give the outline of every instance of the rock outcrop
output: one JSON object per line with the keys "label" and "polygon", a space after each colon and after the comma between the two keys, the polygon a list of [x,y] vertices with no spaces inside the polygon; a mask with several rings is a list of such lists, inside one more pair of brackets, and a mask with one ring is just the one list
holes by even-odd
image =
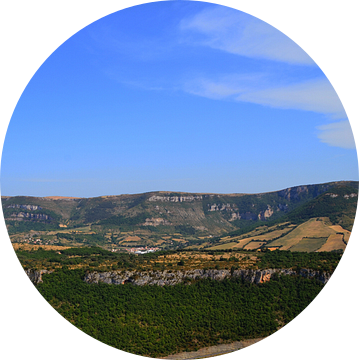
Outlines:
{"label": "rock outcrop", "polygon": [[172,225],[168,220],[161,218],[147,218],[143,226],[156,226],[154,227],[161,225]]}
{"label": "rock outcrop", "polygon": [[6,207],[9,208],[20,208],[28,210],[39,210],[43,208],[37,205],[26,205],[16,204],[12,204]]}
{"label": "rock outcrop", "polygon": [[153,202],[192,202],[196,200],[202,200],[203,198],[202,196],[198,195],[175,196],[166,196],[152,195],[148,200],[148,201]]}
{"label": "rock outcrop", "polygon": [[266,220],[273,215],[274,212],[270,205],[267,205],[267,209],[266,210],[259,213],[258,216],[258,220]]}
{"label": "rock outcrop", "polygon": [[47,220],[52,220],[52,219],[49,215],[45,214],[37,214],[24,212],[20,212],[18,213],[14,213],[10,215],[10,217],[13,221],[13,219],[19,220],[28,219]]}
{"label": "rock outcrop", "polygon": [[269,281],[274,274],[283,275],[299,275],[308,278],[315,278],[325,284],[331,277],[331,273],[321,273],[317,271],[306,269],[302,269],[298,272],[291,269],[276,269],[254,270],[241,269],[232,271],[230,270],[215,270],[193,269],[195,270],[173,271],[150,271],[146,272],[128,271],[96,272],[88,272],[85,276],[84,281],[91,284],[100,282],[118,285],[129,283],[140,286],[147,285],[156,285],[160,286],[169,285],[175,285],[184,282],[184,283],[202,279],[210,279],[219,281],[233,277],[242,279],[251,283],[258,284]]}
{"label": "rock outcrop", "polygon": [[12,218],[21,219],[27,218],[28,219],[48,220],[52,220],[52,219],[49,215],[43,214],[35,214],[23,212],[18,212],[20,213],[15,213],[10,215]]}
{"label": "rock outcrop", "polygon": [[36,285],[39,283],[43,282],[42,277],[42,275],[47,273],[51,273],[54,271],[42,270],[36,270],[28,269],[30,270],[25,270],[26,273],[34,285]]}
{"label": "rock outcrop", "polygon": [[[149,285],[156,285],[160,286],[169,285],[175,285],[181,283],[190,283],[195,280],[208,279],[219,281],[232,278],[240,278],[245,281],[256,284],[260,284],[271,280],[273,274],[284,275],[299,275],[306,278],[314,278],[326,285],[331,276],[331,273],[318,271],[309,269],[301,269],[298,272],[292,269],[273,269],[255,270],[241,269],[232,271],[228,270],[202,269],[192,269],[194,270],[174,271],[169,270],[161,271],[151,271],[145,272],[131,271],[89,272],[85,275],[84,282],[92,284],[104,283],[118,285],[129,283],[140,286]],[[54,271],[42,270],[34,270],[30,269],[25,271],[31,281],[36,285],[42,282],[42,274],[51,273]]]}

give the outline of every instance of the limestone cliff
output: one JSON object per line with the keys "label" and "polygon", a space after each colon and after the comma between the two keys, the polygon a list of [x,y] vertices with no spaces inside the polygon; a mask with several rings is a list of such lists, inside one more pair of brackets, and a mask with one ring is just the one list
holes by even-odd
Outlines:
{"label": "limestone cliff", "polygon": [[[183,282],[185,283],[193,280],[208,279],[219,281],[233,277],[242,279],[251,283],[258,284],[269,281],[274,274],[283,275],[299,275],[308,278],[314,278],[325,284],[326,284],[332,275],[327,272],[321,272],[309,269],[302,269],[298,272],[291,269],[273,269],[255,270],[241,269],[232,271],[228,270],[202,269],[192,269],[194,270],[174,271],[169,270],[161,271],[152,271],[142,272],[134,271],[88,272],[85,276],[84,281],[90,284],[97,284],[101,282],[109,284],[119,285],[129,283],[140,286],[147,285],[156,285],[160,286],[169,285],[175,285]],[[42,274],[51,273],[54,271],[42,270],[34,270],[30,269],[25,271],[31,281],[36,285],[42,282]]]}
{"label": "limestone cliff", "polygon": [[176,196],[166,196],[152,195],[148,200],[148,201],[153,202],[158,202],[156,201],[165,202],[192,202],[197,200],[201,200],[204,198],[200,195],[196,195]]}
{"label": "limestone cliff", "polygon": [[24,204],[26,205],[16,204],[12,204],[6,207],[9,208],[17,208],[29,210],[38,210],[42,209],[42,207],[35,205],[28,205]]}
{"label": "limestone cliff", "polygon": [[13,220],[33,219],[42,220],[52,220],[52,219],[49,215],[45,214],[37,214],[24,212],[20,212],[18,213],[14,213],[10,215],[10,219]]}
{"label": "limestone cliff", "polygon": [[26,273],[34,285],[36,285],[39,283],[43,282],[42,277],[43,274],[47,273],[51,273],[54,271],[42,270],[38,270],[28,269],[30,270],[25,270]]}
{"label": "limestone cliff", "polygon": [[182,282],[186,282],[194,280],[206,279],[210,279],[219,281],[233,277],[239,278],[252,283],[259,284],[270,280],[273,274],[284,275],[299,275],[308,278],[315,278],[325,284],[331,277],[331,273],[322,273],[308,269],[302,269],[298,272],[291,269],[277,269],[249,270],[243,269],[231,271],[232,270],[215,270],[193,269],[195,270],[173,271],[150,271],[146,272],[128,271],[98,272],[88,272],[83,280],[88,283],[96,283],[103,282],[103,283],[119,285],[129,283],[140,286],[145,285],[157,285],[161,286],[168,285],[175,285]]}

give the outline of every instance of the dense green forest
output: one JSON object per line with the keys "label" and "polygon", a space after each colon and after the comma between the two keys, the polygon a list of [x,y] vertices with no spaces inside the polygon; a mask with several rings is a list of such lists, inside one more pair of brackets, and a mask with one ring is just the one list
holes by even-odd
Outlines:
{"label": "dense green forest", "polygon": [[315,252],[311,253],[303,252],[279,251],[281,250],[271,251],[267,250],[259,259],[258,268],[262,269],[271,268],[294,268],[298,269],[302,268],[306,268],[314,270],[333,272],[341,259],[342,253],[338,252]]}
{"label": "dense green forest", "polygon": [[31,230],[38,231],[47,231],[59,228],[57,223],[35,222],[20,221],[12,220],[8,220],[6,221],[8,234],[11,235],[18,233],[23,233],[27,232]]}
{"label": "dense green forest", "polygon": [[[202,251],[180,250],[162,251],[137,256],[132,254],[111,252],[98,247],[81,247],[58,250],[17,250],[17,256],[25,269],[52,269],[52,273],[42,275],[43,282],[37,283],[37,289],[57,311],[74,325],[91,336],[109,345],[135,354],[153,357],[162,357],[174,353],[197,350],[203,347],[268,336],[293,319],[315,298],[324,285],[317,280],[295,275],[287,276],[274,274],[268,282],[256,284],[234,277],[220,281],[205,279],[191,281],[190,286],[185,282],[170,286],[145,285],[137,286],[132,284],[112,285],[103,283],[91,284],[84,281],[85,274],[89,271],[134,270],[183,270],[191,268],[237,269],[242,268],[259,269],[278,268],[309,269],[333,272],[341,257],[342,253],[334,252],[308,253],[304,252],[277,251]],[[201,264],[192,263],[199,255],[202,260]]]}
{"label": "dense green forest", "polygon": [[252,338],[268,336],[297,316],[316,296],[323,286],[320,282],[299,277],[287,276],[275,277],[269,282],[257,285],[244,282],[237,279],[221,281],[201,280],[189,286],[181,284],[173,286],[146,286],[94,284],[88,284],[83,281],[85,270],[58,270],[53,273],[42,276],[45,282],[38,284],[37,288],[44,297],[59,313],[84,332],[107,344],[132,353],[154,357],[159,357],[178,352],[196,350],[202,347]]}

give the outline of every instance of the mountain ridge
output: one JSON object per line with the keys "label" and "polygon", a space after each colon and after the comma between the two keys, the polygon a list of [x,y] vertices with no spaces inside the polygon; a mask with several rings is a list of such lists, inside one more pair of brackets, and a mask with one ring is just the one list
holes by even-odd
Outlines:
{"label": "mountain ridge", "polygon": [[331,181],[327,182],[319,183],[304,184],[291,186],[284,188],[256,193],[256,192],[245,193],[245,192],[232,193],[200,192],[190,192],[170,190],[158,190],[148,191],[137,193],[127,193],[119,194],[103,195],[87,197],[67,196],[52,195],[44,196],[22,195],[1,195],[1,199],[6,199],[20,197],[37,198],[41,199],[60,200],[64,200],[68,199],[72,200],[92,199],[99,198],[107,198],[127,196],[135,196],[151,194],[180,194],[203,195],[233,196],[256,195],[262,195],[280,192],[281,191],[298,188],[309,186],[328,185],[353,184],[359,185],[359,181],[351,180],[340,180],[336,181]]}
{"label": "mountain ridge", "polygon": [[[336,181],[327,183],[296,186],[272,192],[253,194],[224,194],[157,191],[135,194],[113,195],[89,198],[59,197],[30,197],[26,196],[2,197],[3,212],[10,236],[22,233],[24,242],[28,231],[38,231],[45,243],[49,239],[50,243],[56,241],[67,245],[71,242],[124,248],[131,246],[181,246],[192,243],[199,243],[212,237],[219,239],[227,234],[230,238],[253,228],[275,224],[282,220],[296,223],[295,218],[286,216],[296,210],[300,219],[306,211],[305,220],[309,220],[311,215],[321,217],[330,215],[322,203],[316,205],[311,209],[302,207],[329,191],[343,193],[341,197],[326,197],[320,201],[334,208],[330,219],[341,219],[341,223],[349,232],[354,220],[358,189],[358,181]],[[320,226],[314,222],[311,226]],[[340,199],[347,195],[347,200]],[[20,241],[20,235],[15,240]],[[52,235],[56,234],[56,240]]]}

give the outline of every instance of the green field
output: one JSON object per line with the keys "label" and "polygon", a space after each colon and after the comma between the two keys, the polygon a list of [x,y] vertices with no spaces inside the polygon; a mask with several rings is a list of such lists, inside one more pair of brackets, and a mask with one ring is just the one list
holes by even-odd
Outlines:
{"label": "green field", "polygon": [[313,252],[318,250],[324,245],[328,238],[324,237],[320,237],[322,238],[304,238],[298,243],[292,247],[291,246],[290,251],[309,252]]}

